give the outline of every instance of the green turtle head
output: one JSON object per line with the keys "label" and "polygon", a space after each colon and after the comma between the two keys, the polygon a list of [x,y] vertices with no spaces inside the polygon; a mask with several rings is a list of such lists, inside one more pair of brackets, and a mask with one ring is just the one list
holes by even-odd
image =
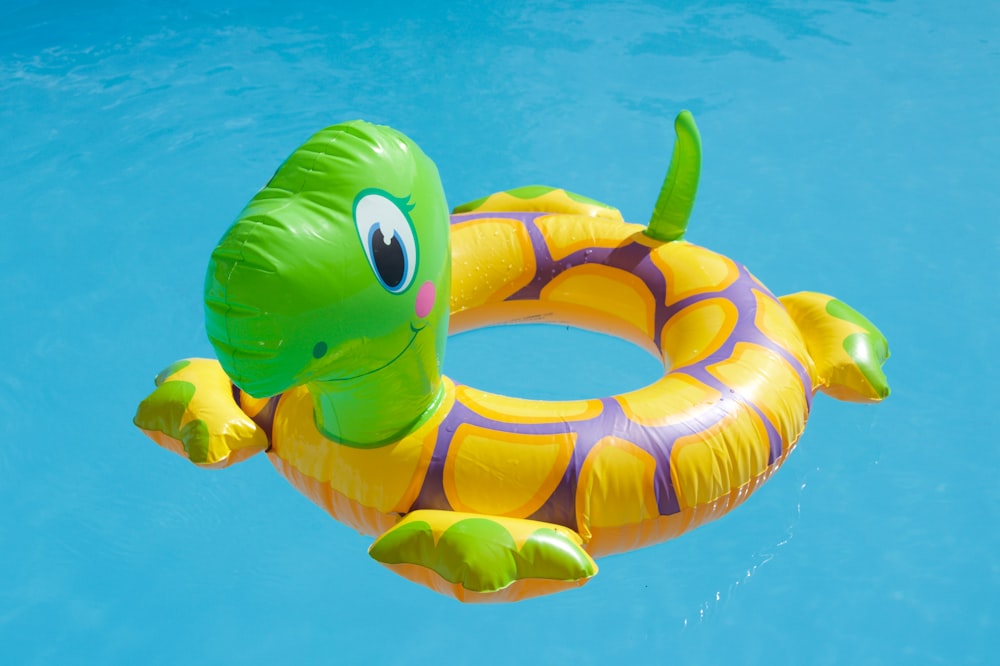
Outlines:
{"label": "green turtle head", "polygon": [[393,129],[357,121],[326,128],[312,137],[284,162],[267,185],[252,199],[212,253],[205,284],[206,327],[221,364],[235,384],[253,396],[264,397],[310,382],[334,382],[333,387],[359,377],[385,377],[387,391],[403,382],[436,389],[447,331],[450,273],[448,210],[436,167],[414,142]]}

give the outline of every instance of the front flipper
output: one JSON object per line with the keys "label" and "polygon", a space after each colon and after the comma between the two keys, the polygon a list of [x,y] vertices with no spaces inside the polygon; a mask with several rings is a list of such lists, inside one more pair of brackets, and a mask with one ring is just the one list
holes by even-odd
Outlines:
{"label": "front flipper", "polygon": [[418,510],[409,514],[375,541],[368,552],[374,559],[406,578],[464,602],[493,602],[514,601],[547,594],[582,585],[597,573],[597,565],[582,547],[579,535],[565,527],[538,521],[435,510]]}
{"label": "front flipper", "polygon": [[890,357],[887,340],[869,320],[848,305],[830,296],[814,292],[800,292],[779,298],[804,336],[809,356],[814,361],[817,388],[827,394],[841,400],[860,402],[878,402],[889,395],[889,386],[881,365]]}
{"label": "front flipper", "polygon": [[230,380],[217,361],[204,359],[191,359],[174,363],[157,376],[155,389],[139,406],[133,422],[158,444],[188,459],[201,467],[226,467],[267,449],[268,439],[264,431],[236,404]]}

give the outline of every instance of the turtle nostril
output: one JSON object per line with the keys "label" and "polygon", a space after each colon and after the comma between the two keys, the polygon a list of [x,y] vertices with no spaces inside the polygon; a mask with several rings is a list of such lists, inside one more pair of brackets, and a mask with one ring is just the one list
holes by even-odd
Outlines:
{"label": "turtle nostril", "polygon": [[327,353],[328,347],[326,343],[321,341],[314,346],[313,350],[313,354],[314,358],[318,359],[323,357]]}

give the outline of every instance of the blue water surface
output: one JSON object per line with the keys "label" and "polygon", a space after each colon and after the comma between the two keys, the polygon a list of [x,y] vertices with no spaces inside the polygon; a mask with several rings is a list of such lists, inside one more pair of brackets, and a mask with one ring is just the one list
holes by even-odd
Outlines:
{"label": "blue water surface", "polygon": [[[1000,547],[997,362],[1000,187],[1000,4],[932,1],[693,2],[393,2],[53,1],[5,0],[0,9],[0,612],[0,662],[7,664],[371,663],[376,664],[996,664]],[[208,254],[229,223],[291,150],[325,125],[357,117],[392,125],[412,136],[437,163],[451,204],[530,182],[561,186],[619,206],[628,220],[646,221],[670,158],[673,116],[684,107],[695,113],[705,145],[702,184],[687,238],[742,261],[777,294],[809,289],[834,294],[874,319],[890,340],[892,397],[878,406],[845,404],[820,396],[800,446],[770,482],[734,513],[675,541],[601,560],[601,574],[580,590],[511,605],[465,606],[398,578],[365,555],[370,540],[335,522],[288,486],[262,456],[225,471],[205,472],[156,447],[130,424],[157,371],[179,357],[212,355],[203,328],[201,289]],[[466,383],[536,397],[565,397],[568,390],[602,394],[648,383],[651,361],[627,344],[564,328],[485,330],[453,339],[445,370]]]}

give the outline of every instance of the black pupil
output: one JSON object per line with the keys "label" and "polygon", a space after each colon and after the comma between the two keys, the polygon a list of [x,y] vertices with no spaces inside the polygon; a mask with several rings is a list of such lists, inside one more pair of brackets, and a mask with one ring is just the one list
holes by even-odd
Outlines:
{"label": "black pupil", "polygon": [[372,253],[376,270],[383,282],[390,288],[395,288],[402,282],[405,272],[405,256],[398,238],[394,235],[387,245],[380,226],[374,230],[371,243],[372,247]]}

